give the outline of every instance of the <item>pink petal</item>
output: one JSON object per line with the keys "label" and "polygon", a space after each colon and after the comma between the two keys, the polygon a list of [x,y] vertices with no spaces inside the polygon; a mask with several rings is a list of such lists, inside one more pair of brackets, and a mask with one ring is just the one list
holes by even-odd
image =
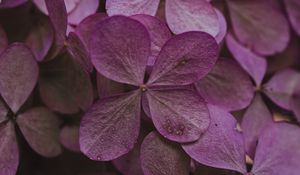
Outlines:
{"label": "pink petal", "polygon": [[121,16],[115,16],[107,19],[97,24],[93,33],[90,44],[91,44],[90,51],[93,65],[94,65],[98,72],[108,78],[118,82],[130,84],[135,85],[139,85],[143,84],[145,71],[148,58],[150,54],[150,38],[148,32],[144,26],[137,21],[127,17]]}
{"label": "pink petal", "polygon": [[177,175],[189,175],[189,168],[190,160],[188,156],[184,152],[180,146],[175,143],[168,141],[161,136],[156,132],[154,131],[147,135],[142,144],[141,153],[141,158],[142,168],[145,175],[164,175],[168,174]]}
{"label": "pink petal", "polygon": [[37,64],[32,53],[24,44],[18,43],[14,43],[7,48],[0,56],[0,68],[1,72],[0,77],[0,93],[8,105],[15,114],[24,103],[30,95],[36,84],[39,72]]}
{"label": "pink petal", "polygon": [[69,125],[62,127],[60,134],[60,141],[64,147],[72,151],[76,152],[80,152],[79,137],[79,126],[67,126]]}
{"label": "pink petal", "polygon": [[227,46],[230,51],[235,59],[248,74],[252,77],[255,82],[257,86],[260,86],[266,72],[267,67],[267,63],[265,59],[265,58],[262,57],[257,55],[247,48],[244,47],[235,40],[231,34],[227,34],[226,40]]}
{"label": "pink petal", "polygon": [[299,10],[300,6],[300,2],[297,0],[284,0],[285,5],[289,19],[292,25],[294,30],[296,31],[299,36],[300,36],[300,14]]}
{"label": "pink petal", "polygon": [[274,103],[283,108],[289,110],[291,109],[290,104],[290,100],[295,87],[300,80],[300,73],[292,69],[286,69],[276,73],[263,87],[263,91]]}
{"label": "pink petal", "polygon": [[93,100],[93,88],[91,80],[89,74],[82,69],[80,65],[73,60],[67,55],[62,55],[55,59],[41,65],[41,73],[39,80],[39,90],[41,98],[46,105],[51,109],[55,111],[68,114],[77,113],[80,109],[84,111],[92,104]]}
{"label": "pink petal", "polygon": [[137,140],[139,134],[140,124],[140,96],[139,91],[135,91],[127,94],[106,98],[99,101],[94,104],[87,112],[83,118],[81,122],[80,131],[80,147],[82,152],[91,159],[94,160],[103,161],[112,160],[121,156],[127,153],[132,150]]}
{"label": "pink petal", "polygon": [[233,111],[243,109],[249,105],[254,95],[254,88],[250,79],[244,70],[241,69],[238,64],[233,61],[229,59],[219,59],[214,67],[210,73],[205,77],[199,81],[195,83],[196,89],[205,100],[209,103],[220,107],[225,109],[229,111]]}
{"label": "pink petal", "polygon": [[106,78],[100,74],[98,72],[97,75],[97,89],[99,97],[102,98],[125,92],[126,89],[125,85],[114,81]]}
{"label": "pink petal", "polygon": [[202,78],[211,70],[217,59],[218,55],[218,45],[213,37],[203,32],[187,32],[173,37],[165,44],[158,56],[147,84],[152,85],[185,85],[193,83],[198,80]]}
{"label": "pink petal", "polygon": [[81,21],[90,15],[94,14],[97,10],[99,5],[99,0],[79,0],[79,2],[77,2],[76,6],[68,15],[68,22],[71,24],[76,25],[80,23]]}
{"label": "pink petal", "polygon": [[186,1],[178,0],[166,0],[166,19],[169,26],[173,33],[178,34],[189,31],[200,31],[205,32],[215,37],[219,33],[220,29],[219,20],[218,22],[218,17],[212,5],[206,0],[190,0]]}
{"label": "pink petal", "polygon": [[44,107],[37,107],[29,110],[24,113],[20,114],[17,118],[17,123],[23,135],[33,150],[35,150],[37,153],[46,157],[52,157],[57,156],[62,153],[62,149],[60,144],[59,139],[60,126],[61,122],[57,116],[48,109]]}
{"label": "pink petal", "polygon": [[270,55],[281,52],[287,47],[289,40],[289,29],[288,22],[280,8],[280,6],[277,1],[271,0],[263,0],[265,1],[257,0],[245,1],[233,0],[227,1],[227,2],[230,13],[231,21],[234,31],[239,41],[255,52],[262,55]]}
{"label": "pink petal", "polygon": [[243,117],[243,119],[241,125],[243,132],[245,144],[247,154],[252,158],[254,158],[256,146],[257,145],[258,137],[264,127],[265,126],[273,121],[272,119],[272,115],[262,99],[260,94],[256,94],[255,99],[254,97],[253,101],[246,111]]}
{"label": "pink petal", "polygon": [[157,130],[165,137],[171,140],[179,142],[189,142],[197,140],[207,129],[209,125],[210,121],[208,110],[206,105],[203,99],[195,92],[188,90],[182,89],[176,90],[148,90],[146,93],[150,109],[151,116],[154,124]]}
{"label": "pink petal", "polygon": [[200,163],[209,166],[237,171],[243,174],[247,172],[246,168],[245,159],[244,145],[242,135],[235,130],[237,122],[231,114],[225,111],[220,108],[210,105],[208,106],[210,113],[211,119],[211,123],[209,127],[207,132],[202,135],[200,139],[196,142],[189,144],[182,145],[183,149],[194,159]]}
{"label": "pink petal", "polygon": [[4,30],[0,24],[0,54],[5,50],[8,45],[8,39]]}
{"label": "pink petal", "polygon": [[253,166],[252,170],[253,174],[262,175],[299,175],[300,159],[300,150],[299,152],[300,144],[300,130],[298,126],[293,125],[285,123],[279,123],[277,124],[269,125],[260,136],[256,152]]}
{"label": "pink petal", "polygon": [[160,0],[132,0],[128,1],[112,0],[106,0],[106,9],[109,16],[118,15],[122,15],[129,16],[137,14],[146,14],[154,16],[157,10]]}
{"label": "pink petal", "polygon": [[144,25],[148,31],[150,36],[151,42],[151,56],[157,57],[161,49],[164,45],[171,37],[172,35],[166,24],[157,18],[152,16],[139,14],[140,15],[135,15],[130,17],[138,21]]}
{"label": "pink petal", "polygon": [[8,123],[4,123],[0,124],[0,134],[1,132],[0,139],[0,155],[1,153],[0,160],[0,174],[3,175],[14,175],[16,174],[19,163],[19,151],[15,130],[14,124],[11,122],[6,122]]}

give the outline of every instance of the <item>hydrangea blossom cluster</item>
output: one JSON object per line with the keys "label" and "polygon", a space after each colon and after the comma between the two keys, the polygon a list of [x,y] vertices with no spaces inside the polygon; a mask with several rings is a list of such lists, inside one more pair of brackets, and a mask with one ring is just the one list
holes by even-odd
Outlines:
{"label": "hydrangea blossom cluster", "polygon": [[59,175],[214,175],[300,175],[300,44],[300,1],[292,0],[141,0],[0,0],[0,175],[24,175],[28,174]]}

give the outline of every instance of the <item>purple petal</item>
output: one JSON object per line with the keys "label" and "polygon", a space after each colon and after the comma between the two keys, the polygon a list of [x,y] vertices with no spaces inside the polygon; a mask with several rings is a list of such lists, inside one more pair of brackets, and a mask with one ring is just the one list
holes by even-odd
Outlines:
{"label": "purple petal", "polygon": [[241,66],[254,80],[257,86],[261,86],[260,85],[266,72],[267,66],[267,62],[264,58],[257,55],[251,51],[247,48],[244,47],[235,40],[231,34],[227,34],[226,40],[227,46],[230,51],[235,59]]}
{"label": "purple petal", "polygon": [[67,49],[72,56],[82,67],[86,72],[92,72],[93,70],[93,66],[91,62],[89,53],[83,42],[81,40],[76,33],[72,32],[70,32],[68,36],[67,43],[68,41]]}
{"label": "purple petal", "polygon": [[1,124],[1,123],[7,120],[8,119],[7,116],[8,110],[3,101],[1,99],[0,101],[0,126]]}
{"label": "purple petal", "polygon": [[43,60],[47,54],[51,47],[54,39],[54,36],[53,31],[48,22],[48,21],[44,22],[41,22],[41,24],[39,24],[33,27],[33,28],[29,34],[25,42],[31,49],[33,52],[37,61],[43,61]]}
{"label": "purple petal", "polygon": [[148,58],[150,54],[150,38],[148,32],[144,26],[137,21],[127,17],[121,16],[115,16],[107,19],[97,24],[93,33],[90,44],[91,44],[90,51],[93,65],[94,65],[98,72],[108,78],[118,82],[130,84],[135,85],[139,85],[143,84],[145,71]]}
{"label": "purple petal", "polygon": [[71,24],[76,25],[80,23],[83,19],[90,15],[95,13],[97,11],[99,4],[99,0],[79,0],[79,1],[76,5],[76,6],[68,15],[68,22]]}
{"label": "purple petal", "polygon": [[299,36],[300,36],[300,14],[299,10],[300,6],[300,2],[297,0],[284,0],[285,5],[289,19],[292,25],[294,30],[296,31]]}
{"label": "purple petal", "polygon": [[0,68],[1,72],[0,77],[0,92],[5,101],[15,114],[24,103],[30,95],[36,84],[39,72],[38,66],[32,53],[24,44],[18,43],[14,43],[7,48],[0,56]]}
{"label": "purple petal", "polygon": [[166,19],[169,26],[173,33],[178,34],[189,31],[200,31],[205,32],[215,37],[219,33],[220,29],[218,17],[212,5],[206,0],[191,0],[187,1],[175,0],[166,0]]}
{"label": "purple petal", "polygon": [[11,122],[6,122],[8,123],[4,123],[0,124],[0,134],[1,132],[0,139],[0,174],[3,175],[14,175],[16,174],[19,162],[19,150],[16,136],[15,131],[14,124]]}
{"label": "purple petal", "polygon": [[48,109],[44,107],[37,107],[29,110],[24,113],[20,114],[17,118],[17,123],[21,131],[31,148],[37,152],[37,153],[46,157],[52,157],[57,156],[62,153],[62,149],[59,140],[59,135],[60,129],[59,129],[61,122],[57,116]]}
{"label": "purple petal", "polygon": [[248,108],[245,113],[242,120],[241,127],[243,132],[245,144],[246,151],[248,155],[252,158],[254,158],[256,146],[257,145],[258,137],[262,130],[267,124],[272,122],[272,115],[261,97],[260,94],[256,94],[256,95],[252,103]]}
{"label": "purple petal", "polygon": [[291,108],[293,111],[299,123],[300,121],[300,83],[298,83],[296,87],[295,88],[295,89],[291,98],[291,104],[290,102]]}
{"label": "purple petal", "polygon": [[218,18],[220,27],[220,31],[219,32],[215,37],[216,41],[220,44],[224,39],[227,33],[227,22],[225,18],[225,17],[221,11],[215,8],[214,10],[216,11]]}
{"label": "purple petal", "polygon": [[97,74],[97,88],[98,94],[100,98],[106,97],[117,94],[125,92],[125,85],[114,81],[106,78],[100,74],[98,72]]}
{"label": "purple petal", "polygon": [[129,1],[111,0],[106,0],[106,9],[109,16],[118,15],[122,15],[129,16],[137,14],[146,14],[154,16],[157,10],[160,0],[133,0]]}
{"label": "purple petal", "polygon": [[132,150],[137,140],[139,134],[140,124],[140,96],[139,91],[135,91],[128,94],[121,95],[107,98],[101,100],[95,103],[87,112],[83,118],[81,122],[80,131],[80,147],[82,152],[91,159],[94,160],[103,161],[112,160],[121,156],[127,153]]}
{"label": "purple petal", "polygon": [[292,69],[286,69],[276,73],[263,87],[263,91],[274,103],[283,108],[289,110],[291,109],[290,104],[290,100],[295,87],[300,80],[300,73]]}
{"label": "purple petal", "polygon": [[0,24],[0,54],[5,50],[8,45],[8,39],[4,30]]}
{"label": "purple petal", "polygon": [[267,0],[263,1],[259,0],[244,1],[234,0],[227,1],[227,2],[230,13],[231,21],[234,31],[239,41],[255,52],[262,55],[269,55],[281,52],[287,47],[289,40],[289,30],[288,23],[277,1],[271,0]]}
{"label": "purple petal", "polygon": [[165,44],[158,56],[147,84],[154,85],[185,85],[193,83],[198,80],[202,78],[211,70],[217,59],[218,53],[218,45],[213,37],[205,33],[201,32],[187,32],[173,37]]}
{"label": "purple petal", "polygon": [[79,137],[79,126],[64,126],[61,131],[60,134],[60,141],[64,147],[75,152],[80,152]]}
{"label": "purple petal", "polygon": [[41,98],[46,105],[51,109],[58,112],[69,114],[79,112],[80,109],[85,110],[92,104],[93,100],[93,88],[91,80],[89,74],[82,70],[81,66],[79,65],[67,55],[61,55],[61,56],[44,64],[41,65],[41,75],[39,79],[39,90]]}
{"label": "purple petal", "polygon": [[195,83],[196,89],[205,100],[209,103],[223,108],[230,111],[235,111],[247,107],[250,103],[254,95],[254,88],[250,79],[243,69],[241,69],[238,64],[231,60],[227,59],[219,59],[214,67],[210,73],[205,77],[199,81]]}
{"label": "purple petal", "polygon": [[189,158],[178,144],[171,142],[165,139],[156,132],[154,131],[147,135],[142,144],[141,153],[141,158],[142,168],[145,175],[164,175],[168,174],[177,175],[189,175],[189,170],[190,160]]}
{"label": "purple petal", "polygon": [[193,143],[189,144],[182,145],[183,149],[194,159],[200,163],[205,165],[214,167],[218,168],[234,170],[242,173],[246,173],[245,155],[243,139],[241,134],[236,131],[236,127],[237,123],[233,116],[229,113],[225,111],[220,108],[210,105],[208,106],[210,113],[211,119],[211,123],[206,133],[204,133],[198,141]]}
{"label": "purple petal", "polygon": [[4,0],[0,1],[0,9],[3,8],[12,8],[23,4],[27,2],[27,0]]}
{"label": "purple petal", "polygon": [[151,17],[153,16],[138,14],[140,15],[135,15],[130,17],[138,21],[144,25],[148,31],[150,36],[151,42],[151,56],[157,57],[161,49],[166,42],[170,39],[172,35],[166,24],[162,21],[155,17]]}
{"label": "purple petal", "polygon": [[300,144],[300,134],[299,136],[300,130],[299,128],[300,127],[285,123],[279,123],[277,124],[269,125],[260,136],[257,148],[253,166],[252,171],[253,174],[262,175],[299,175],[300,159],[300,150],[299,152]]}
{"label": "purple petal", "polygon": [[157,130],[165,137],[171,140],[179,142],[189,142],[197,140],[207,129],[209,125],[210,121],[208,110],[206,105],[203,99],[195,92],[188,90],[182,89],[177,90],[148,90],[146,93],[150,109],[151,116],[154,124]]}

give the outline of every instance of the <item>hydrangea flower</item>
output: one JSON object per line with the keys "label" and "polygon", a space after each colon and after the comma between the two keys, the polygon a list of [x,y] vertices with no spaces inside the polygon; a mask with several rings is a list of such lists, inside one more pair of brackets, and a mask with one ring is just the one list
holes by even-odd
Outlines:
{"label": "hydrangea flower", "polygon": [[[90,43],[90,52],[93,64],[97,70],[99,72],[106,77],[118,82],[132,85],[138,88],[130,92],[102,99],[96,102],[86,113],[81,122],[80,131],[80,143],[81,151],[93,160],[111,160],[120,156],[132,149],[139,135],[140,123],[141,101],[145,101],[151,114],[151,118],[157,130],[165,137],[171,140],[179,142],[188,142],[197,140],[209,125],[209,116],[206,105],[203,99],[193,91],[185,88],[185,85],[191,84],[205,76],[211,69],[217,59],[218,51],[218,46],[215,40],[210,35],[200,32],[188,32],[172,37],[163,47],[157,58],[152,71],[148,78],[144,79],[148,59],[150,55],[150,48],[151,44],[149,34],[144,26],[136,20],[121,16],[114,16],[99,23],[95,26]],[[180,99],[187,99],[185,102]]]}

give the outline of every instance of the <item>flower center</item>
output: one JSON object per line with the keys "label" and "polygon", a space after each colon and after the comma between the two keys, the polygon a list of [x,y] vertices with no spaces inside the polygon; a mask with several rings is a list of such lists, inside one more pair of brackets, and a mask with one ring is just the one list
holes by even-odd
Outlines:
{"label": "flower center", "polygon": [[140,85],[140,88],[142,92],[148,91],[147,90],[147,86],[145,84],[141,84],[143,85]]}

